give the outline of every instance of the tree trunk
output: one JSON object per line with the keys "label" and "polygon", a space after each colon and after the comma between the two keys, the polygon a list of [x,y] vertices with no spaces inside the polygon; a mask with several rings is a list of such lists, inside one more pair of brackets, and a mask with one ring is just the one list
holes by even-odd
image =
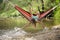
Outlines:
{"label": "tree trunk", "polygon": [[44,11],[44,2],[45,1],[41,0],[42,4],[42,14]]}

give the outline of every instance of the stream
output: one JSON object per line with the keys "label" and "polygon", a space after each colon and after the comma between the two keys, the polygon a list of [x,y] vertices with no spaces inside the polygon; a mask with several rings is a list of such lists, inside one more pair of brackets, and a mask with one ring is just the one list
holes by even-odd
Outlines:
{"label": "stream", "polygon": [[29,33],[20,28],[16,27],[14,29],[8,30],[0,30],[0,40],[60,40],[60,25],[58,26],[54,26],[51,30],[47,29],[49,30],[40,31],[36,33]]}
{"label": "stream", "polygon": [[37,40],[33,37],[28,37],[25,35],[29,34],[22,29],[17,27],[16,27],[12,30],[0,30],[0,40]]}

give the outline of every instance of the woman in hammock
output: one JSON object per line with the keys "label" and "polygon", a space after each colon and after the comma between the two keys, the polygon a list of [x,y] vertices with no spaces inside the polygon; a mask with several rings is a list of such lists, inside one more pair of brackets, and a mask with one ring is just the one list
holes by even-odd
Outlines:
{"label": "woman in hammock", "polygon": [[39,22],[39,18],[40,14],[39,12],[34,12],[38,14],[31,14],[32,22],[34,25],[34,27],[36,27],[36,23]]}

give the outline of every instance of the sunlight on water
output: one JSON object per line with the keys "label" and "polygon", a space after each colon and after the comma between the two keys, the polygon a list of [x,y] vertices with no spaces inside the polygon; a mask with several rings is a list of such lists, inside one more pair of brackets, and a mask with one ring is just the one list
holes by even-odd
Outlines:
{"label": "sunlight on water", "polygon": [[4,32],[1,33],[5,33],[0,36],[0,40],[37,40],[33,38],[35,37],[25,37],[26,34],[29,34],[22,29],[17,27],[16,26],[13,30],[7,31],[7,30]]}

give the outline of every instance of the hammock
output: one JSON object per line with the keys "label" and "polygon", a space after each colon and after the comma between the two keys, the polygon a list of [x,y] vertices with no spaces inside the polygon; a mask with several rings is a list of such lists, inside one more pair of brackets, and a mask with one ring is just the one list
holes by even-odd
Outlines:
{"label": "hammock", "polygon": [[41,14],[39,18],[41,19],[44,18],[48,13],[49,15],[51,11],[52,12],[57,6],[54,7],[45,12]]}
{"label": "hammock", "polygon": [[[15,6],[15,10],[16,8],[27,20],[31,22],[32,18],[31,19],[31,14],[23,9],[17,6]],[[43,18],[52,11],[58,6],[56,6],[52,8],[45,12],[40,14],[39,19],[42,19]]]}
{"label": "hammock", "polygon": [[28,12],[17,6],[15,6],[15,10],[16,9],[27,19],[31,22],[31,14]]}

